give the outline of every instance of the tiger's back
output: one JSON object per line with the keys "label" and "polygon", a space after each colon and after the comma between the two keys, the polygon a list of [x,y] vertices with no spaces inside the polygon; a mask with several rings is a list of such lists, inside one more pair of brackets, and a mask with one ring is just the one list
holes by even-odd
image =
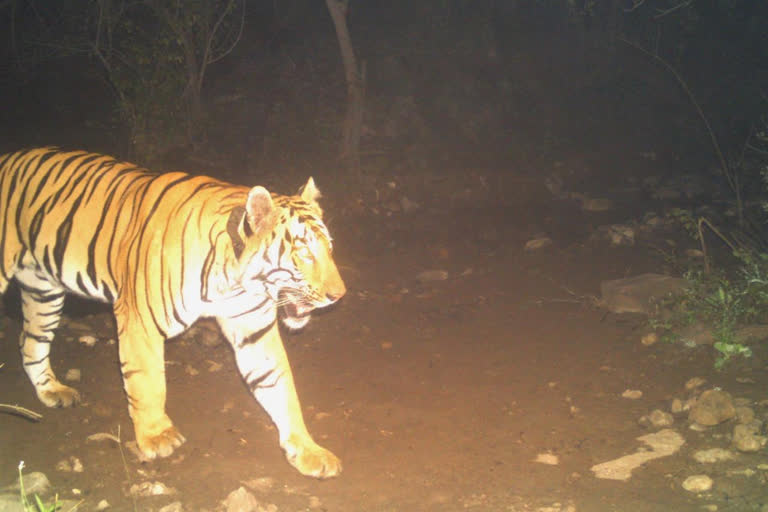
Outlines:
{"label": "tiger's back", "polygon": [[0,227],[3,242],[0,291],[18,269],[34,265],[62,284],[69,291],[112,303],[127,288],[144,288],[152,283],[126,283],[140,275],[134,269],[141,267],[168,275],[168,269],[154,268],[161,261],[150,247],[160,248],[166,255],[166,260],[180,261],[182,248],[177,241],[197,234],[202,235],[220,226],[222,214],[244,202],[249,189],[226,184],[210,178],[182,173],[154,173],[103,155],[91,154],[83,151],[61,152],[54,148],[43,148],[6,155],[0,162],[0,211],[14,213],[5,216]]}

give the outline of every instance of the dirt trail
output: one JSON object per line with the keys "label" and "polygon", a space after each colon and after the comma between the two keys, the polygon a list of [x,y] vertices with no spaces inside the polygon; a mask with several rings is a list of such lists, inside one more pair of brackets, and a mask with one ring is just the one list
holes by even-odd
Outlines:
{"label": "dirt trail", "polygon": [[[654,264],[637,250],[554,247],[535,254],[522,253],[525,225],[508,222],[515,211],[424,213],[417,224],[377,218],[336,222],[337,257],[349,288],[349,296],[334,310],[318,316],[303,333],[287,336],[287,346],[311,432],[344,460],[345,470],[339,479],[321,483],[301,477],[285,463],[269,421],[243,387],[226,344],[210,347],[185,341],[168,344],[169,413],[189,441],[172,459],[142,465],[128,455],[128,479],[118,449],[110,443],[85,443],[91,433],[122,431],[123,439],[132,439],[113,345],[88,348],[67,339],[73,334],[63,329],[52,353],[55,369],[82,368],[85,405],[74,410],[46,410],[43,422],[34,425],[12,416],[0,415],[0,476],[4,483],[13,480],[19,459],[30,469],[46,472],[64,497],[79,488],[90,507],[105,498],[119,511],[134,507],[124,493],[131,483],[155,479],[179,490],[176,497],[139,498],[137,510],[155,510],[178,498],[187,510],[212,509],[243,482],[259,482],[258,500],[282,511],[316,509],[333,511],[478,510],[535,510],[537,506],[573,503],[578,511],[700,511],[701,503],[680,489],[679,481],[690,462],[685,454],[650,463],[626,483],[596,480],[589,470],[592,465],[629,453],[639,445],[635,438],[647,432],[636,420],[656,407],[664,407],[689,376],[706,374],[711,363],[701,352],[685,352],[671,346],[643,348],[631,334],[640,321],[605,314],[591,307],[588,295],[597,293],[599,281]],[[19,326],[11,311],[4,318],[0,381],[4,402],[41,409],[20,367],[15,341]],[[94,334],[108,338],[108,312],[78,319],[92,326]],[[449,272],[449,280],[419,284],[415,278],[421,271],[440,268]],[[73,454],[85,465],[84,473],[61,473],[53,467]],[[493,240],[467,236],[490,221],[496,222]],[[561,464],[553,466],[532,462],[541,452],[557,455]],[[643,399],[634,402],[619,397],[626,388],[643,389]],[[223,365],[219,371],[210,371],[214,361]]]}

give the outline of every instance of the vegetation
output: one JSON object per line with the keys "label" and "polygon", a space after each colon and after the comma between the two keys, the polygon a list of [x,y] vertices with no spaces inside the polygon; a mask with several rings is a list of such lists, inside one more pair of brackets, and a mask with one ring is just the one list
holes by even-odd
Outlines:
{"label": "vegetation", "polygon": [[[202,90],[208,67],[231,52],[240,39],[244,23],[245,0],[148,0],[136,2],[125,0],[77,0],[69,2],[50,2],[43,6],[30,3],[12,1],[11,40],[15,62],[29,67],[29,60],[42,61],[54,58],[85,57],[99,63],[101,76],[114,94],[117,114],[128,130],[134,152],[145,160],[152,160],[170,147],[195,144],[205,137],[205,115],[202,98]],[[27,40],[16,41],[17,24],[23,29]],[[35,47],[36,52],[25,51]]]}

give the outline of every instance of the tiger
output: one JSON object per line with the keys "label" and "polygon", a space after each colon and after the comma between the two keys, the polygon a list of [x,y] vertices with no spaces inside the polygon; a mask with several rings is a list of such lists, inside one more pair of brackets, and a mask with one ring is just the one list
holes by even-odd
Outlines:
{"label": "tiger", "polygon": [[201,317],[213,317],[234,351],[236,364],[247,387],[274,423],[287,461],[304,475],[322,479],[337,476],[343,468],[338,457],[315,442],[305,424],[292,373],[278,326],[278,318],[292,331],[306,326],[314,309],[332,305],[347,292],[332,255],[333,244],[318,201],[321,195],[311,176],[296,196],[271,193],[261,186],[246,187],[181,172],[156,173],[106,155],[44,146],[2,155],[0,161],[0,294],[14,278],[20,290],[23,321],[19,342],[23,366],[41,402],[48,407],[70,407],[81,401],[78,391],[60,382],[51,368],[49,353],[61,315],[66,292],[112,304],[116,324],[119,361],[128,408],[140,454],[148,460],[171,455],[186,440],[166,413],[164,341],[183,332]]}

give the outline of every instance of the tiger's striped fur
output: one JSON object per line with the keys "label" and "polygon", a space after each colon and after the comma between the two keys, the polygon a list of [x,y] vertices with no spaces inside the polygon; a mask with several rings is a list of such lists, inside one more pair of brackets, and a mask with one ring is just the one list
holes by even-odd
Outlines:
{"label": "tiger's striped fur", "polygon": [[319,193],[311,177],[298,196],[271,195],[262,187],[248,188],[178,172],[157,174],[107,156],[78,151],[63,152],[55,148],[38,148],[0,156],[0,292],[5,291],[10,279],[15,277],[21,290],[23,321],[20,345],[24,367],[41,401],[49,407],[70,406],[80,401],[78,392],[58,381],[49,363],[49,351],[62,309],[66,291],[112,303],[117,325],[120,363],[130,412],[140,450],[148,458],[169,456],[185,440],[165,413],[166,390],[163,341],[182,332],[200,317],[214,317],[235,351],[237,365],[250,390],[274,421],[288,461],[304,474],[320,478],[331,477],[342,471],[339,459],[315,443],[305,427],[291,371],[277,326],[278,307],[283,306],[283,320],[291,329],[303,327],[313,309],[332,304],[344,295],[345,287],[331,255],[332,243],[318,204]]}

